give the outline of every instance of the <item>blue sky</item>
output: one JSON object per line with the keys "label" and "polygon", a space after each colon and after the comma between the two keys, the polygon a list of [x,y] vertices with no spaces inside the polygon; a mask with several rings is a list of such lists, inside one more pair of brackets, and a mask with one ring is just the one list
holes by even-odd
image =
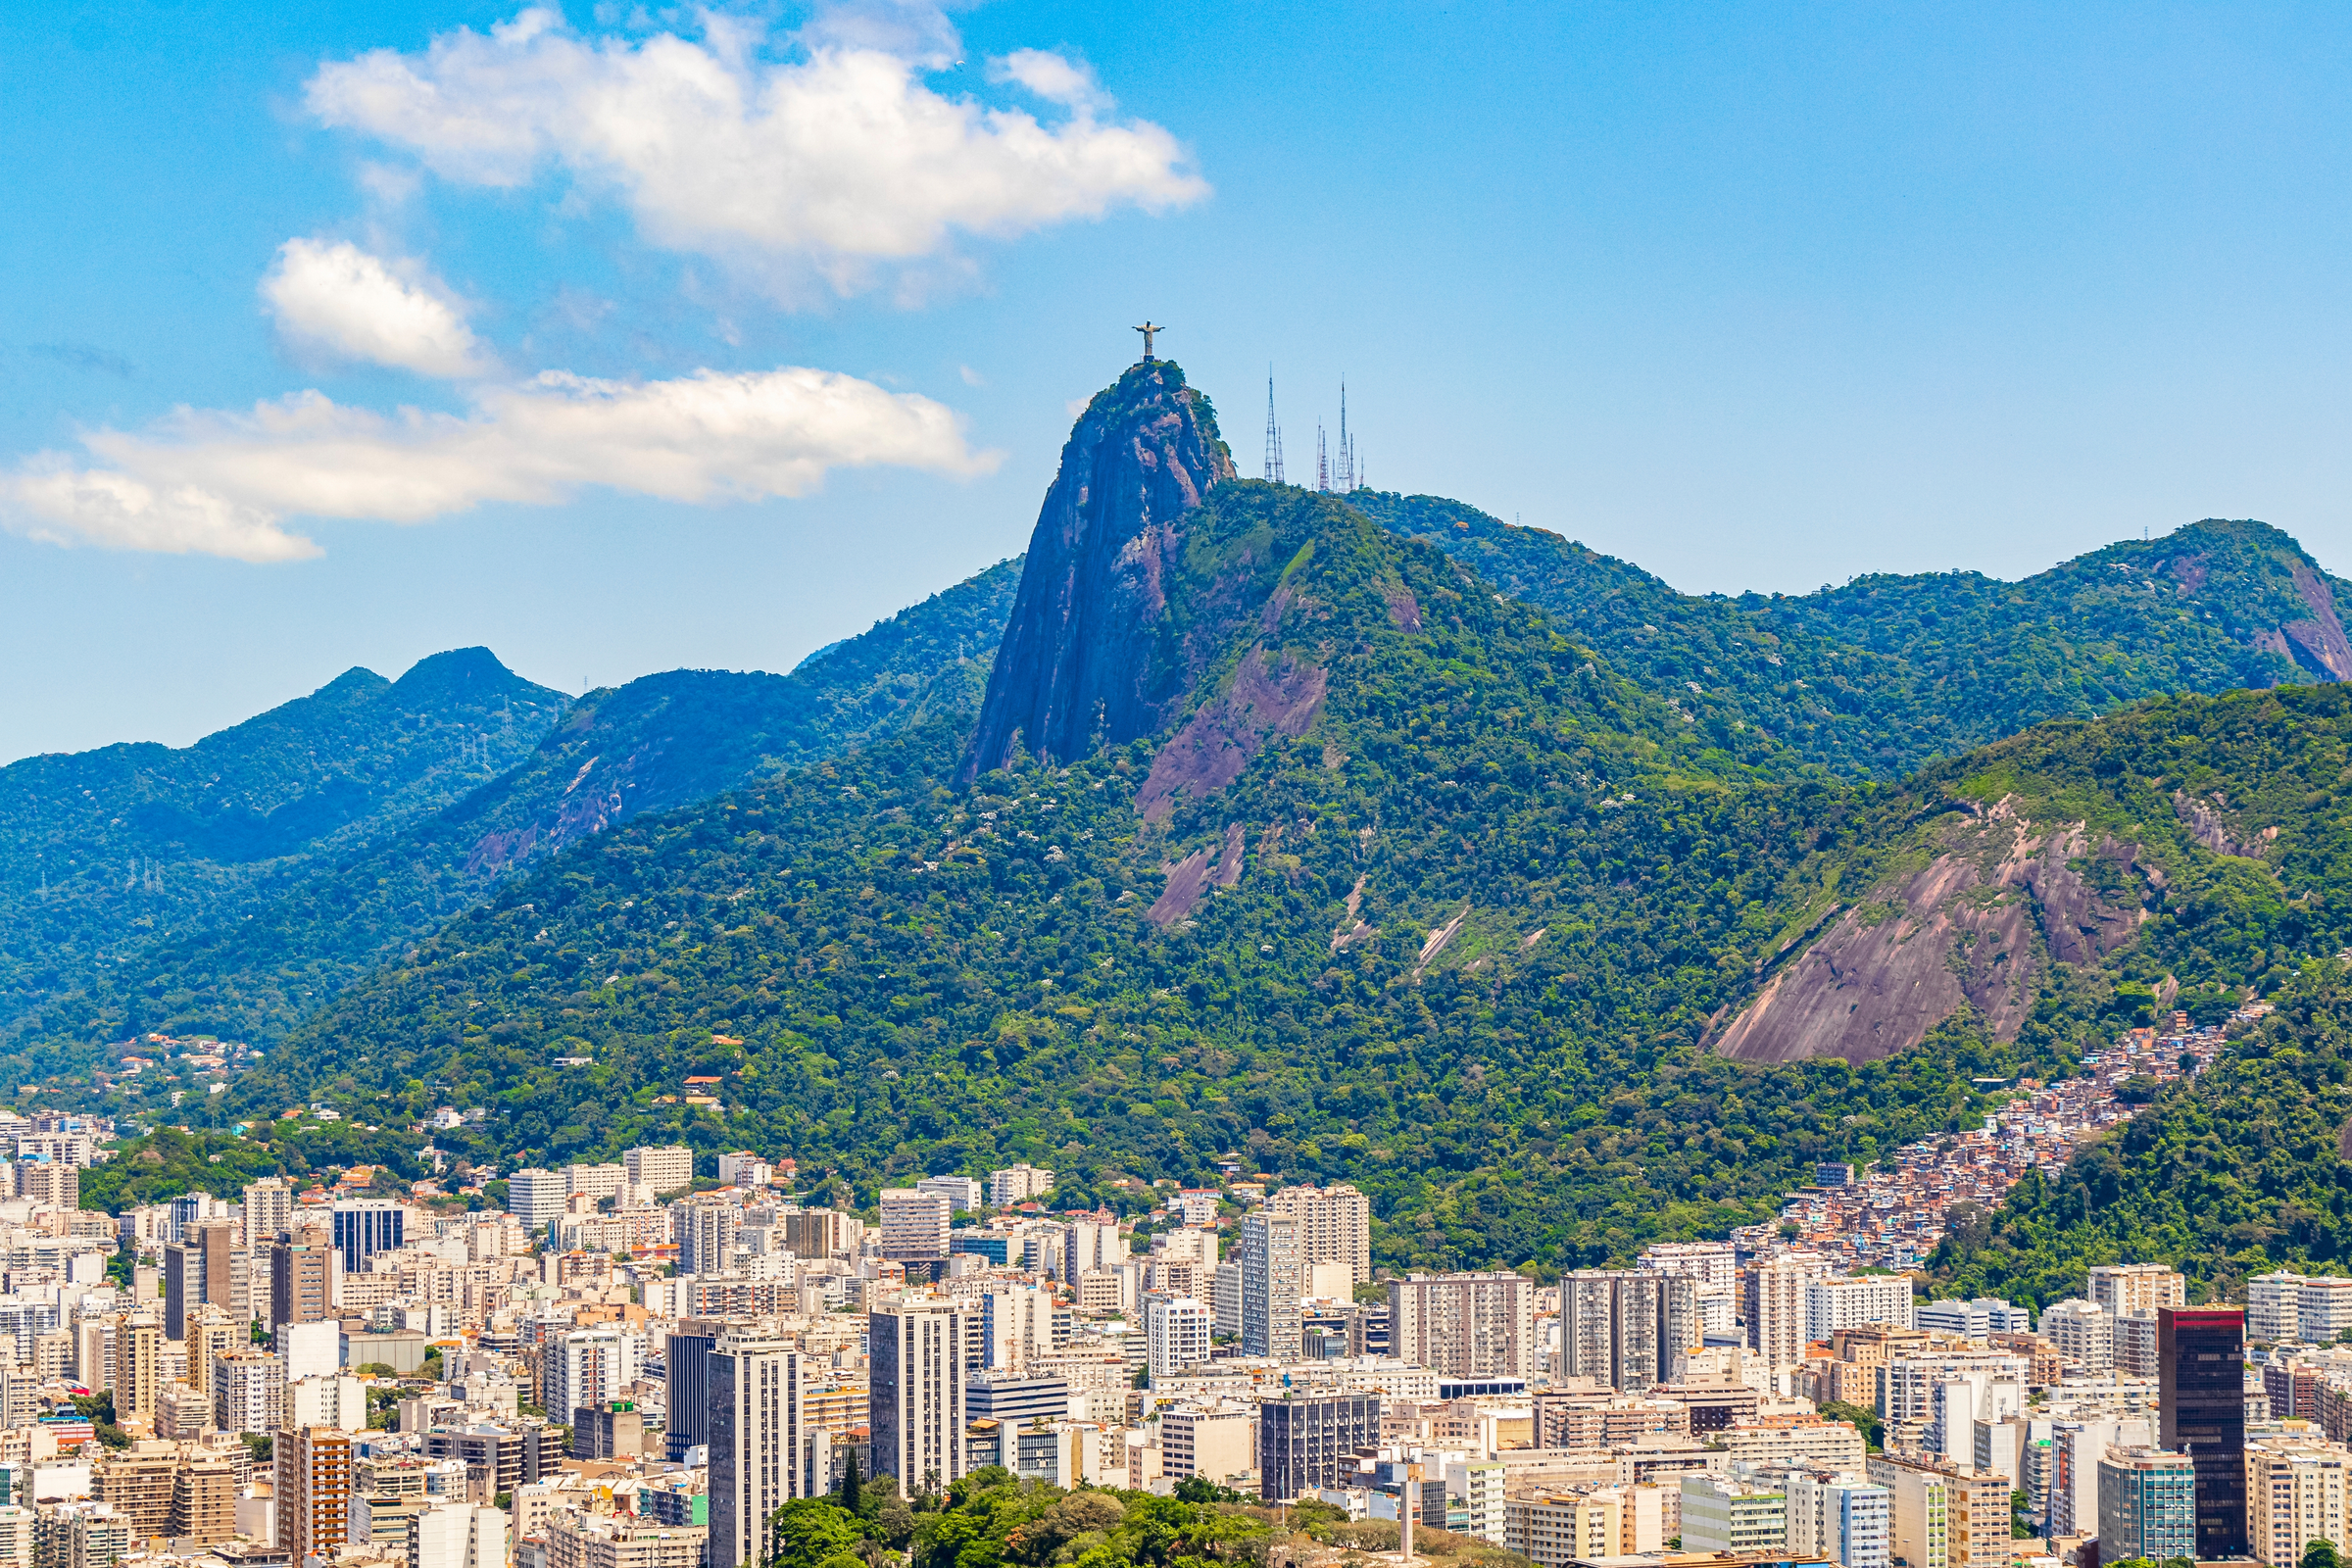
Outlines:
{"label": "blue sky", "polygon": [[1135,357],[1134,320],[1168,322],[1162,348],[1214,396],[1246,472],[1255,473],[1270,362],[1297,478],[1343,378],[1371,481],[1460,498],[1634,559],[1686,590],[1804,589],[1865,571],[1970,567],[2014,577],[2099,543],[2210,515],[2261,515],[2348,570],[2345,14],[2335,9],[1074,5],[668,11],[581,5],[531,20],[516,5],[287,8],[124,1],[0,12],[0,648],[16,675],[0,705],[0,759],[136,738],[182,743],[364,663],[389,675],[437,648],[485,643],[525,675],[573,691],[677,665],[774,668],[1022,547],[1074,406]]}

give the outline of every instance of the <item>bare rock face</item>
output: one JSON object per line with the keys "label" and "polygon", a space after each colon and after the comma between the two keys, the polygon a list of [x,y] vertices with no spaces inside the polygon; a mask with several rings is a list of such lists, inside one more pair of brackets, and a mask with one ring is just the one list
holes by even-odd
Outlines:
{"label": "bare rock face", "polygon": [[1159,359],[1135,366],[1092,402],[1071,432],[1034,532],[1014,607],[995,664],[964,769],[967,778],[1005,762],[1019,746],[1059,762],[1158,730],[1187,696],[1184,670],[1156,657],[1168,608],[1164,585],[1182,558],[1186,517],[1211,486],[1235,473],[1205,399],[1188,387],[1177,365]]}
{"label": "bare rock face", "polygon": [[1975,1006],[1996,1038],[2012,1040],[2029,1013],[2047,962],[2088,962],[2119,947],[2135,930],[2145,911],[2108,902],[2078,866],[2102,858],[2127,873],[2139,873],[2135,848],[2105,839],[2093,847],[2082,823],[2038,826],[2014,815],[2005,802],[1952,829],[1930,863],[1849,908],[1783,968],[1715,1040],[1718,1054],[1739,1060],[1775,1063],[1836,1055],[1854,1062],[1882,1058],[1913,1046],[1964,1004]]}

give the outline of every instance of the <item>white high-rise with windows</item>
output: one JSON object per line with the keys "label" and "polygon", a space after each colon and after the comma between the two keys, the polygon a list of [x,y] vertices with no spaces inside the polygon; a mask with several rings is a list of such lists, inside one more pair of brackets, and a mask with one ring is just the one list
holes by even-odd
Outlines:
{"label": "white high-rise with windows", "polygon": [[2180,1272],[2158,1262],[2093,1266],[2087,1270],[2086,1298],[2112,1314],[2185,1306],[2185,1279]]}
{"label": "white high-rise with windows", "polygon": [[694,1154],[690,1148],[679,1146],[641,1146],[624,1152],[622,1162],[629,1183],[646,1185],[657,1196],[684,1191],[692,1186],[694,1175]]}
{"label": "white high-rise with windows", "polygon": [[1914,1326],[1914,1298],[1910,1279],[1906,1274],[1841,1276],[1812,1280],[1805,1283],[1805,1337],[1808,1342],[1827,1342],[1837,1330],[1881,1325],[1907,1329]]}
{"label": "white high-rise with windows", "polygon": [[1747,1273],[1746,1322],[1749,1345],[1771,1368],[1793,1366],[1805,1359],[1807,1320],[1807,1286],[1831,1273],[1829,1259],[1813,1251],[1792,1251],[1758,1260]]}
{"label": "white high-rise with windows", "polygon": [[507,1207],[526,1228],[535,1230],[548,1224],[563,1213],[568,1194],[567,1178],[564,1173],[533,1167],[514,1172],[508,1178],[509,1194]]}
{"label": "white high-rise with windows", "polygon": [[621,1391],[636,1380],[645,1360],[645,1338],[643,1333],[607,1327],[594,1327],[562,1333],[543,1347],[543,1402],[551,1420],[569,1423],[573,1411],[618,1397]]}
{"label": "white high-rise with windows", "polygon": [[926,1176],[917,1181],[915,1192],[946,1198],[950,1202],[952,1212],[975,1212],[981,1208],[985,1191],[982,1182],[969,1177],[957,1175]]}
{"label": "white high-rise with windows", "polygon": [[991,1207],[1004,1208],[1047,1196],[1054,1186],[1054,1172],[1022,1163],[993,1171],[988,1180],[987,1200]]}
{"label": "white high-rise with windows", "polygon": [[1148,1367],[1153,1384],[1208,1361],[1214,1318],[1212,1309],[1195,1298],[1152,1296],[1145,1299],[1145,1310]]}

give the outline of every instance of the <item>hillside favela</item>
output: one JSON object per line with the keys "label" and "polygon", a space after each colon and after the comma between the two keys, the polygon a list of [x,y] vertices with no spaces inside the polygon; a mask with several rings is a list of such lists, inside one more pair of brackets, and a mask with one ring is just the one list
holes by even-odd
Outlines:
{"label": "hillside favela", "polygon": [[0,640],[15,677],[0,708],[0,1568],[2352,1568],[2352,583],[2342,190],[2352,21],[2323,14],[1699,12],[873,4],[251,9],[181,0],[0,21],[16,236],[0,324]]}

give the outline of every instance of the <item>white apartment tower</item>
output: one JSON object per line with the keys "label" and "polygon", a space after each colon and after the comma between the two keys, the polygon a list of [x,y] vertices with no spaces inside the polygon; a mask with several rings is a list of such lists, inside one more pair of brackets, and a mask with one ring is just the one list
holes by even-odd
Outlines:
{"label": "white apartment tower", "polygon": [[683,1147],[659,1147],[643,1146],[625,1152],[622,1162],[628,1181],[648,1187],[658,1196],[683,1191],[691,1187],[694,1174],[694,1156],[691,1149]]}
{"label": "white apartment tower", "polygon": [[1145,1309],[1148,1365],[1153,1384],[1208,1361],[1214,1319],[1213,1310],[1195,1298],[1155,1296],[1146,1298]]}
{"label": "white apartment tower", "polygon": [[1811,1251],[1793,1251],[1758,1260],[1747,1274],[1747,1333],[1750,1348],[1773,1369],[1795,1365],[1805,1358],[1807,1319],[1806,1285],[1830,1275],[1829,1260]]}

